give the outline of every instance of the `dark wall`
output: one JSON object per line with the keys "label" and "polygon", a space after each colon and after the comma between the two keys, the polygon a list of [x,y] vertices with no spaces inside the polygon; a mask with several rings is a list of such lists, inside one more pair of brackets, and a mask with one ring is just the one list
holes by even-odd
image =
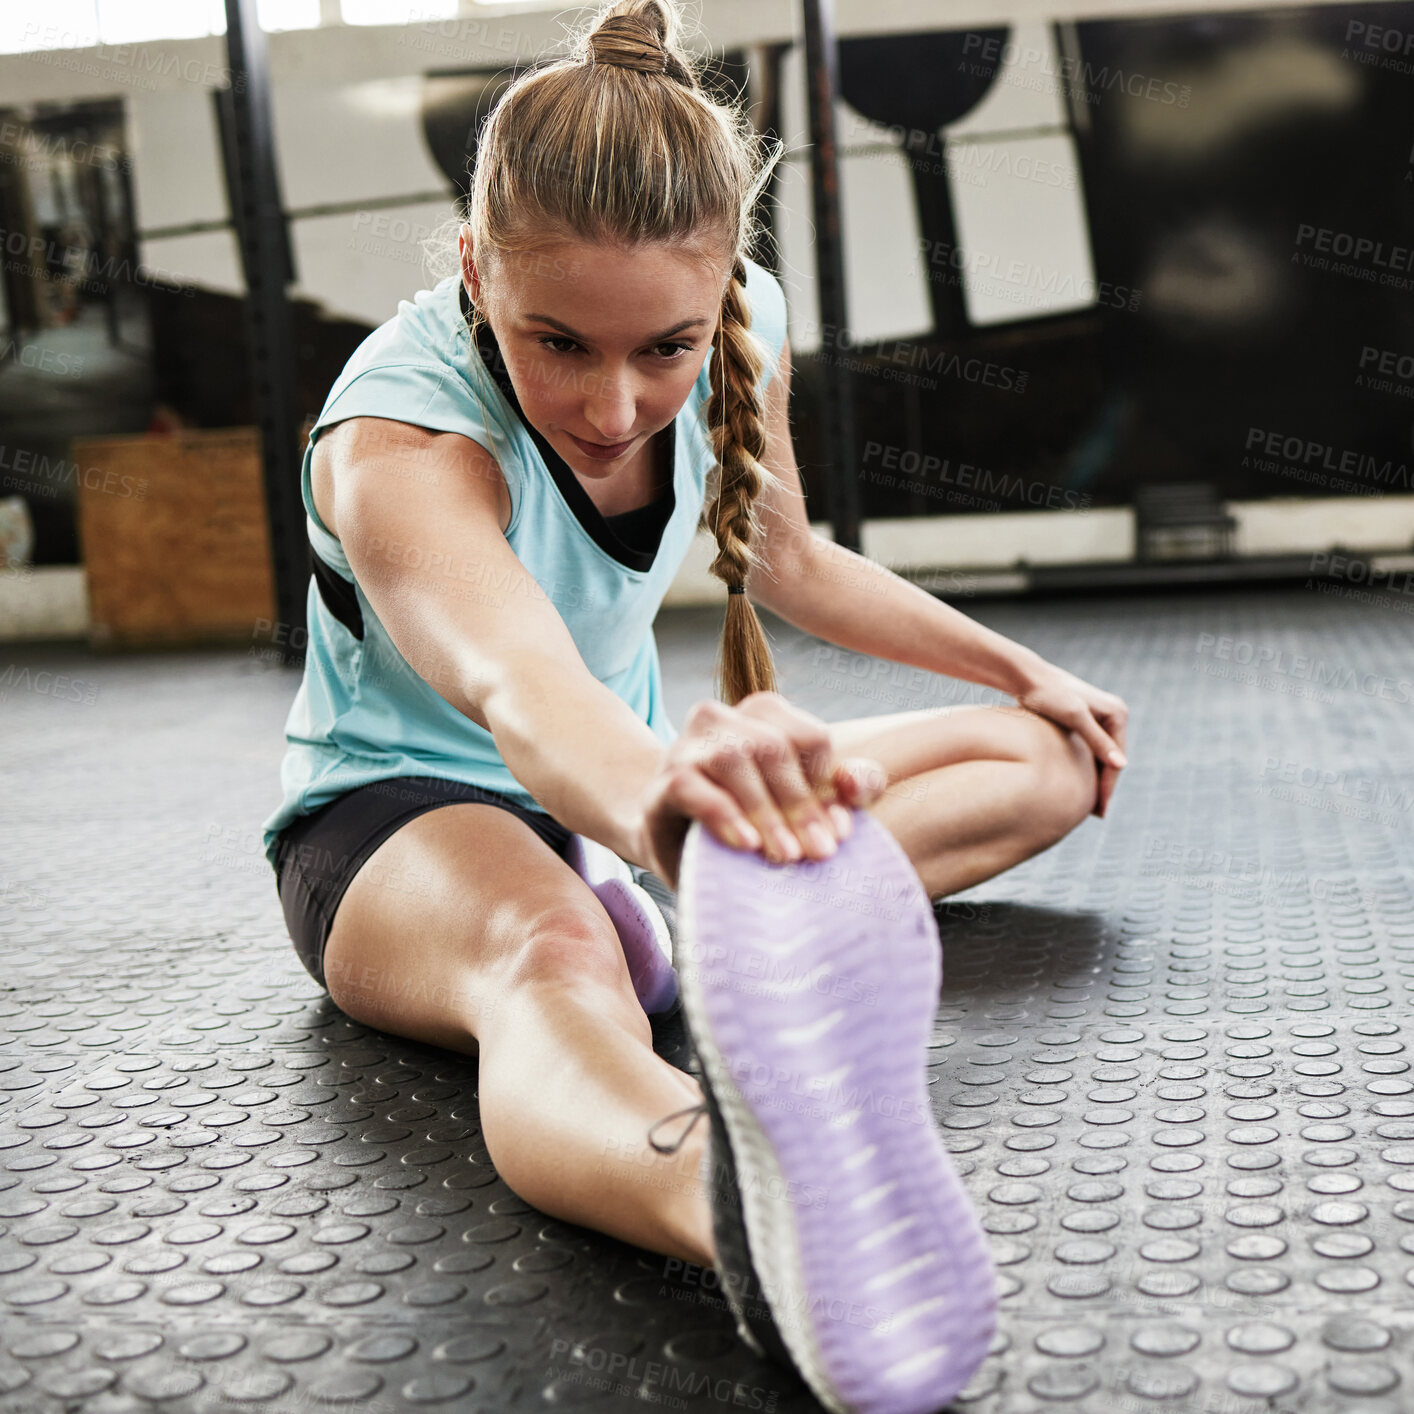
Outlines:
{"label": "dark wall", "polygon": [[[1139,315],[1108,317],[1102,327],[1107,398],[1119,411],[1109,456],[1096,472],[1096,483],[1112,494],[1150,478],[1153,468],[1214,481],[1231,497],[1409,492],[1414,348],[1414,4],[1398,3],[1156,21],[1096,22],[1078,26],[1090,89],[1103,92],[1080,148],[1096,261],[1111,280],[1142,293]],[[1115,73],[1143,74],[1192,89],[1185,107],[1132,96],[1115,83]]]}
{"label": "dark wall", "polygon": [[[200,427],[223,427],[254,424],[243,298],[199,289],[182,291],[149,286],[153,349],[154,411],[161,404],[175,412],[183,423]],[[290,300],[295,332],[298,405],[301,417],[317,415],[344,364],[373,327],[360,321],[330,316],[312,301]]]}
{"label": "dark wall", "polygon": [[[855,386],[864,515],[1130,503],[1138,487],[1168,481],[1211,481],[1225,498],[1409,492],[1414,397],[1414,3],[1158,19],[1093,21],[1074,26],[1079,48],[1056,67],[1072,110],[1100,301],[1092,311],[975,329],[965,319],[959,277],[932,282],[934,333],[910,346],[829,347],[797,358],[797,439],[814,513],[825,514],[817,426],[823,360],[843,358]],[[946,175],[923,135],[967,112],[986,93],[988,75],[956,60],[962,44],[984,53],[978,32],[848,39],[841,44],[842,95],[869,117],[913,130],[911,159],[920,223],[931,249],[956,244]],[[993,384],[968,382],[980,369]]]}

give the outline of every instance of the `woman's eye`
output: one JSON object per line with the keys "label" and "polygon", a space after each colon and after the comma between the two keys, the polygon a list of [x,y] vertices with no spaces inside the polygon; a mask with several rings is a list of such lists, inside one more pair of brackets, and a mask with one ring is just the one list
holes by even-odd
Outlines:
{"label": "woman's eye", "polygon": [[[546,335],[538,337],[538,342],[543,346],[558,354],[571,354],[581,350],[577,342],[567,336],[555,335]],[[654,346],[655,353],[664,361],[672,361],[691,351],[693,345],[677,341],[666,341]]]}

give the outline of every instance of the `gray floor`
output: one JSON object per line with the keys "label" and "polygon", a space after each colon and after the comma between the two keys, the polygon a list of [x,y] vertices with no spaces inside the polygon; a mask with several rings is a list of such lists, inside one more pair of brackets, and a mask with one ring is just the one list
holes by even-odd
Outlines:
{"label": "gray floor", "polygon": [[[281,732],[296,678],[240,651],[98,659],[79,649],[0,646],[0,1411],[407,1409],[813,1409],[795,1379],[743,1351],[710,1284],[651,1255],[537,1215],[499,1181],[479,1137],[474,1061],[353,1025],[311,983],[290,951],[258,829],[277,798]],[[1414,1097],[1405,1037],[1414,967],[1413,597],[1367,600],[1299,590],[969,605],[970,613],[1131,703],[1131,761],[1107,821],[1088,820],[1055,849],[938,907],[946,967],[933,1064],[937,1117],[993,1233],[1005,1293],[1001,1341],[962,1404],[985,1414],[1049,1409],[1395,1411],[1414,1395]],[[826,648],[772,621],[783,692],[829,720],[996,696]],[[709,690],[717,613],[666,613],[658,630],[674,719]]]}

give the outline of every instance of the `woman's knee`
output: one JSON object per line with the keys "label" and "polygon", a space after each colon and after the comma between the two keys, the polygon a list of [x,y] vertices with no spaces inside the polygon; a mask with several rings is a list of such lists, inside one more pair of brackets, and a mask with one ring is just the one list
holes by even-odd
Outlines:
{"label": "woman's knee", "polygon": [[542,986],[570,983],[577,986],[596,985],[632,990],[625,957],[612,920],[592,896],[584,901],[561,902],[538,910],[514,926],[517,935],[507,941],[504,953],[506,962],[501,984],[509,987]]}
{"label": "woman's knee", "polygon": [[1032,761],[1035,772],[1036,821],[1043,834],[1053,840],[1058,839],[1083,822],[1094,808],[1098,785],[1098,767],[1092,749],[1078,733],[1048,719],[1037,718],[1035,735],[1036,745]]}

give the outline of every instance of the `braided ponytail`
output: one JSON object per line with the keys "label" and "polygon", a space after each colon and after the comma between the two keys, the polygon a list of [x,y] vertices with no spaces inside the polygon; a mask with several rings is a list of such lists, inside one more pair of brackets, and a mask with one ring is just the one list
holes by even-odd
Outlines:
{"label": "braided ponytail", "polygon": [[727,609],[715,676],[717,695],[731,706],[755,691],[776,691],[776,681],[770,649],[758,617],[743,588],[757,560],[752,548],[762,530],[753,503],[771,474],[760,462],[766,443],[758,384],[764,364],[758,342],[750,332],[750,310],[745,296],[746,270],[738,257],[726,287],[710,371],[712,394],[706,411],[718,465],[718,492],[703,514],[719,545],[709,570],[728,586]]}
{"label": "braided ponytail", "polygon": [[488,254],[535,247],[558,237],[628,246],[659,240],[708,251],[730,268],[711,359],[707,420],[716,462],[716,489],[701,521],[715,536],[719,550],[710,569],[729,589],[715,683],[718,696],[732,706],[751,693],[776,688],[767,637],[745,592],[762,529],[753,504],[772,475],[761,463],[766,441],[759,387],[765,360],[760,342],[751,332],[744,260],[756,233],[755,207],[784,148],[763,144],[736,103],[719,101],[705,89],[679,40],[677,0],[614,0],[581,33],[568,56],[524,73],[505,90],[482,130],[466,217],[479,265]]}

